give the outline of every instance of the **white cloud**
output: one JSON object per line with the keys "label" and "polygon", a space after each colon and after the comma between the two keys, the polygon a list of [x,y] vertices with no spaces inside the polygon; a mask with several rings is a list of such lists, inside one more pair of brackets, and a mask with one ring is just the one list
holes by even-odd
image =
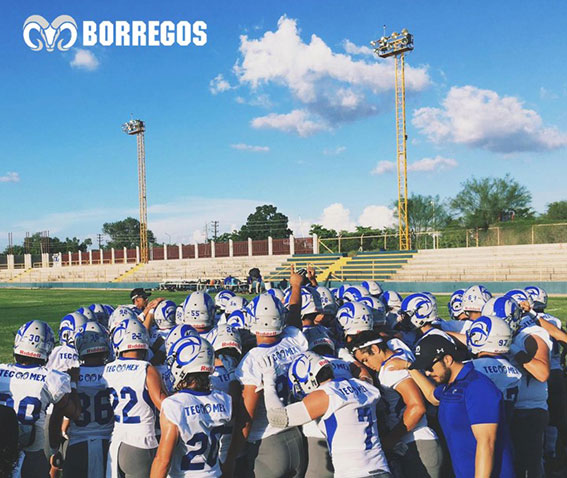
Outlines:
{"label": "white cloud", "polygon": [[350,218],[350,210],[340,203],[333,203],[324,209],[318,223],[326,228],[333,229],[337,231],[345,230],[348,231],[353,231],[357,224]]}
{"label": "white cloud", "polygon": [[347,39],[343,40],[343,46],[346,53],[353,55],[362,55],[373,56],[375,55],[374,50],[367,46],[359,46],[355,44]]}
{"label": "white cloud", "polygon": [[225,80],[222,74],[219,74],[209,82],[209,88],[210,92],[214,95],[234,88],[229,82]]}
{"label": "white cloud", "polygon": [[194,230],[191,237],[191,243],[204,243],[206,240],[206,236],[204,230]]}
{"label": "white cloud", "polygon": [[333,149],[327,149],[327,148],[323,150],[323,154],[326,155],[331,155],[331,156],[335,155],[339,155],[346,151],[347,148],[344,146],[339,146]]}
{"label": "white cloud", "polygon": [[[311,116],[311,121],[320,125],[312,133],[329,129],[348,121],[352,121],[378,113],[379,109],[367,96],[368,91],[374,95],[394,89],[394,65],[392,60],[381,60],[374,58],[368,62],[361,60],[355,60],[347,54],[334,52],[318,35],[312,34],[308,43],[301,39],[296,20],[283,16],[279,19],[277,31],[266,31],[263,36],[257,39],[251,39],[245,35],[241,36],[240,52],[242,57],[233,68],[240,84],[250,86],[254,91],[262,85],[271,84],[287,88],[295,99],[303,104],[303,108],[291,112],[303,111]],[[419,91],[428,86],[430,82],[426,68],[418,68],[406,65],[406,86],[409,91]],[[277,128],[305,136],[305,128]],[[349,41],[348,48],[352,49],[357,46]],[[285,115],[272,113],[280,118]],[[364,51],[362,46],[356,52]]]}
{"label": "white cloud", "polygon": [[559,98],[559,95],[552,91],[542,86],[543,87],[540,87],[539,95],[540,93],[540,98],[544,100],[554,100]]}
{"label": "white cloud", "polygon": [[100,63],[92,51],[78,48],[74,50],[74,56],[70,63],[71,66],[75,68],[84,69],[90,71],[94,71],[99,67]]}
{"label": "white cloud", "polygon": [[408,171],[423,172],[427,172],[445,170],[451,169],[455,168],[458,164],[456,160],[452,158],[445,158],[438,155],[434,158],[424,158],[418,161],[411,163],[408,167]]}
{"label": "white cloud", "polygon": [[239,144],[232,144],[231,147],[233,149],[242,151],[259,152],[269,152],[270,148],[267,146],[258,146],[250,145],[242,143],[237,143]]}
{"label": "white cloud", "polygon": [[[417,172],[429,172],[446,170],[455,168],[459,163],[453,158],[445,158],[438,155],[434,158],[424,158],[407,165],[408,171]],[[380,161],[377,165],[370,173],[374,175],[378,175],[395,172],[397,167],[395,162],[391,161]]]}
{"label": "white cloud", "polygon": [[394,172],[396,169],[396,165],[395,163],[391,161],[387,161],[383,160],[384,161],[379,161],[377,165],[371,172],[372,175],[380,175],[386,173]]}
{"label": "white cloud", "polygon": [[305,110],[296,110],[286,114],[281,114],[271,113],[265,116],[254,118],[251,122],[251,126],[256,129],[274,129],[286,132],[293,132],[303,137],[309,136],[315,133],[328,129],[328,125],[312,116]]}
{"label": "white cloud", "polygon": [[20,178],[19,173],[15,172],[8,172],[4,175],[0,177],[0,183],[4,183],[11,182],[15,183],[20,181]]}
{"label": "white cloud", "polygon": [[358,223],[360,226],[376,228],[380,229],[394,225],[395,221],[394,216],[394,210],[382,205],[370,205],[365,207],[358,219]]}
{"label": "white cloud", "polygon": [[494,91],[480,89],[472,86],[452,87],[442,103],[442,108],[429,107],[417,109],[414,113],[412,123],[434,143],[443,143],[452,142],[495,152],[506,153],[529,151],[541,151],[557,149],[567,145],[567,134],[554,127],[544,127],[542,120],[536,111],[524,108],[522,101],[515,97],[501,97]]}

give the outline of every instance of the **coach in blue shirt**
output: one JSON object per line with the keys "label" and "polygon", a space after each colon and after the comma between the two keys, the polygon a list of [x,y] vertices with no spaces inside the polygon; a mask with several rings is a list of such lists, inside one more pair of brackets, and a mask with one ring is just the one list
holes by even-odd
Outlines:
{"label": "coach in blue shirt", "polygon": [[[457,478],[514,478],[512,449],[508,423],[506,423],[503,398],[501,393],[491,380],[474,369],[472,363],[463,363],[456,359],[458,353],[455,344],[440,335],[431,335],[422,340],[416,348],[415,353],[416,359],[413,364],[406,363],[414,380],[431,403],[439,406],[438,416],[449,450],[454,471]],[[436,387],[427,377],[437,383]],[[418,370],[425,370],[425,375]]]}

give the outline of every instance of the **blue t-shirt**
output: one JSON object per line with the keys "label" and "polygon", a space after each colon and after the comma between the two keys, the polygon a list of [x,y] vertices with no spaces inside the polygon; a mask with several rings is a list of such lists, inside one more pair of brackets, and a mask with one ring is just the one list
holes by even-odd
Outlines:
{"label": "blue t-shirt", "polygon": [[494,456],[492,478],[514,478],[512,455],[512,447],[502,394],[489,378],[475,370],[473,364],[469,363],[464,364],[463,368],[452,383],[438,386],[435,390],[434,395],[440,403],[438,415],[440,424],[447,442],[456,478],[474,478],[475,470],[476,441],[471,426],[477,424],[498,423],[498,428]]}

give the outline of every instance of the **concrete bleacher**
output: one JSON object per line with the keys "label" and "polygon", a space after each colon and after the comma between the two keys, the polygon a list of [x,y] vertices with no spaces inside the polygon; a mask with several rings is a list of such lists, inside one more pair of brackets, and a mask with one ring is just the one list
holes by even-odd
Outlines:
{"label": "concrete bleacher", "polygon": [[411,281],[430,282],[451,281],[455,282],[464,281],[468,282],[487,281],[567,281],[567,244],[557,244],[525,245],[485,247],[421,250],[410,259],[388,279],[392,281]]}
{"label": "concrete bleacher", "polygon": [[284,279],[289,279],[291,267],[293,265],[296,271],[302,268],[307,268],[308,265],[312,265],[315,269],[316,274],[320,278],[324,275],[326,270],[330,268],[335,262],[343,257],[343,254],[337,254],[297,254],[288,258],[286,262],[280,265],[270,274],[264,276],[267,281],[278,282]]}
{"label": "concrete bleacher", "polygon": [[23,283],[64,282],[111,282],[123,274],[134,266],[134,264],[122,264],[87,265],[59,267],[17,269],[10,271],[13,274],[0,275],[0,282]]}
{"label": "concrete bleacher", "polygon": [[359,252],[344,264],[339,267],[333,274],[333,278],[348,282],[357,282],[365,280],[373,280],[380,281],[387,280],[407,263],[417,251],[414,250],[410,251],[391,251],[369,252]]}
{"label": "concrete bleacher", "polygon": [[207,258],[151,261],[147,264],[137,266],[115,280],[131,282],[158,282],[164,280],[174,280],[181,279],[188,280],[211,279],[222,279],[229,275],[241,280],[246,280],[249,270],[254,267],[259,268],[263,278],[267,277],[290,256],[284,255],[275,255],[273,256],[251,256],[216,258]]}

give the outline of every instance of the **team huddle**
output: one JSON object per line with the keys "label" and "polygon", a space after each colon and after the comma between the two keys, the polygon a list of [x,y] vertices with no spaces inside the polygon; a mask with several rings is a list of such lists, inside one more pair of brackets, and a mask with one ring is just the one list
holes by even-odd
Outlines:
{"label": "team huddle", "polygon": [[32,320],[19,328],[14,343],[15,364],[0,364],[0,403],[17,417],[18,438],[11,463],[9,450],[3,449],[0,476],[86,478],[236,477],[241,478],[346,478],[553,477],[564,460],[567,441],[567,394],[560,347],[567,342],[560,320],[546,313],[547,293],[534,285],[495,298],[481,284],[454,292],[448,304],[451,320],[439,319],[436,298],[430,293],[411,293],[404,298],[372,281],[330,289],[318,284],[313,270],[303,274],[291,273],[288,290],[270,289],[249,301],[225,289],[213,298],[203,290],[191,293],[180,306],[159,297],[149,302],[146,290],[132,290],[132,304],[116,306],[93,304],[68,314],[60,321],[58,346],[47,322]]}

